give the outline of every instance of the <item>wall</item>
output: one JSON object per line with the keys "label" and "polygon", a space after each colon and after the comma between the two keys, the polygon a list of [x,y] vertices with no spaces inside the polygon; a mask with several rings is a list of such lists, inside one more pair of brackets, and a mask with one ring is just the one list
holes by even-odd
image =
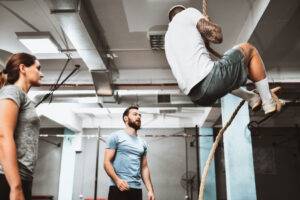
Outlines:
{"label": "wall", "polygon": [[265,128],[263,129],[259,129],[252,133],[253,137],[253,146],[255,158],[254,161],[256,176],[256,186],[258,199],[272,199],[276,200],[285,199],[299,199],[300,195],[299,185],[300,186],[300,128]]}
{"label": "wall", "polygon": [[[252,130],[252,137],[254,160],[255,174],[257,195],[257,199],[262,200],[267,200],[271,199],[275,200],[288,199],[299,199],[300,195],[299,187],[300,183],[300,129],[296,127],[297,128],[263,128]],[[221,144],[217,151],[216,160],[216,168],[217,188],[218,200],[226,200],[226,176],[224,166],[223,146]]]}
{"label": "wall", "polygon": [[[147,154],[152,180],[154,187],[156,196],[158,200],[181,200],[185,198],[185,191],[180,184],[181,177],[185,172],[186,167],[185,156],[185,139],[181,137],[153,138],[145,137],[146,140],[149,146],[148,155]],[[81,197],[85,198],[94,196],[95,163],[96,153],[96,140],[93,138],[88,139],[86,137],[83,141],[83,151],[77,154],[74,185],[73,198],[75,200]],[[102,141],[100,145],[99,164],[98,197],[107,197],[110,181],[103,168],[103,156],[105,145]],[[139,135],[148,134],[166,134],[166,135],[179,133],[183,133],[184,129],[148,129],[140,131]],[[196,172],[196,147],[188,147],[189,164],[189,170]],[[97,134],[97,129],[86,129],[83,134]],[[106,135],[116,131],[112,129],[102,129],[100,133]],[[186,133],[195,133],[195,129],[186,129]],[[146,190],[144,187],[143,191],[144,199],[146,199]],[[195,138],[188,138],[188,145]],[[194,193],[194,199],[196,199],[196,193]]]}
{"label": "wall", "polygon": [[[57,144],[62,143],[62,138],[49,137],[47,138],[40,138],[39,145],[39,150],[37,163],[34,175],[33,187],[32,191],[33,195],[50,195],[54,196],[54,199],[57,199],[58,192],[59,178],[60,169],[61,153],[62,148],[49,143],[44,140]],[[40,134],[63,134],[63,129],[41,129]]]}
{"label": "wall", "polygon": [[[257,195],[258,199],[297,199],[300,195],[299,187],[300,183],[300,128],[262,128],[252,132],[252,137],[256,177]],[[180,200],[184,199],[185,191],[180,184],[181,177],[185,172],[185,141],[183,137],[152,138],[146,137],[149,147],[148,159],[157,200]],[[55,200],[57,198],[61,153],[61,148],[40,139],[39,153],[33,185],[33,195],[53,195]],[[96,142],[95,138],[84,138],[82,145],[82,152],[76,154],[76,161],[73,200],[82,199],[89,197],[93,197],[94,193],[95,162],[96,156]],[[225,173],[223,159],[223,150],[221,144],[216,156],[217,195],[219,200],[225,200],[226,196]],[[98,188],[98,197],[107,197],[109,183],[109,179],[103,168],[103,153],[106,146],[102,141],[100,144]],[[140,132],[141,135],[148,134],[167,134],[183,133],[183,129],[147,129]],[[195,147],[188,147],[189,166],[189,170],[196,172],[196,152]],[[40,134],[62,134],[64,129],[42,129]],[[56,143],[62,142],[62,138],[56,138],[50,137],[43,139]],[[101,129],[101,134],[106,136],[117,129]],[[97,129],[86,129],[83,134],[97,134]],[[187,129],[186,132],[190,133],[194,133],[194,129]],[[188,138],[189,142],[194,138]],[[144,200],[146,194],[144,188]],[[197,195],[195,192],[194,198],[195,200]]]}

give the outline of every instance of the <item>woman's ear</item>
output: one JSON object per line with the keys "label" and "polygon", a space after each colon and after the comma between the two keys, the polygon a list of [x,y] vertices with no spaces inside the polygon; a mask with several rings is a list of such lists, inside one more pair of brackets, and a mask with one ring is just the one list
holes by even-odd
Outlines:
{"label": "woman's ear", "polygon": [[25,67],[27,67],[23,64],[20,64],[19,67],[19,72],[24,74],[26,72]]}

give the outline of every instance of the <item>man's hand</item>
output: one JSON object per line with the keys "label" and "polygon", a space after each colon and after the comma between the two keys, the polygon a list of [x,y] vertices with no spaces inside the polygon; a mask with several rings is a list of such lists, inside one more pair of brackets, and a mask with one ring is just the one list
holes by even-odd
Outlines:
{"label": "man's hand", "polygon": [[24,195],[22,189],[11,189],[10,194],[10,200],[25,200]]}
{"label": "man's hand", "polygon": [[116,181],[116,184],[118,188],[120,191],[124,191],[129,190],[129,188],[128,184],[125,180],[119,179]]}
{"label": "man's hand", "polygon": [[148,196],[147,194],[148,198],[148,200],[155,200],[155,198],[153,192],[148,192]]}
{"label": "man's hand", "polygon": [[211,20],[208,15],[204,15],[204,19],[208,21],[212,21]]}
{"label": "man's hand", "polygon": [[197,28],[203,38],[208,41],[213,43],[218,44],[222,43],[223,39],[222,31],[220,26],[210,21],[210,20],[208,16],[204,16],[206,17],[200,19],[197,24]]}

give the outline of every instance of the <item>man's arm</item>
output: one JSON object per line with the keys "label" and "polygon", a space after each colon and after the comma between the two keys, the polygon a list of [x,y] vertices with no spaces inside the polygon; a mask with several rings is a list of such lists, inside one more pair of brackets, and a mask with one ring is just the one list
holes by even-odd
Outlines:
{"label": "man's arm", "polygon": [[144,184],[148,191],[148,200],[153,200],[155,199],[154,195],[154,191],[153,186],[151,181],[150,172],[147,161],[147,157],[145,156],[143,156],[142,159],[142,173],[141,173]]}
{"label": "man's arm", "polygon": [[223,56],[217,52],[213,49],[211,48],[209,42],[206,40],[204,40],[206,49],[214,56],[217,58],[221,58]]}
{"label": "man's arm", "polygon": [[19,174],[17,159],[16,145],[14,139],[14,132],[17,121],[18,114],[19,108],[16,103],[11,100],[6,99],[0,101],[0,132],[0,162],[3,168],[4,173],[10,187],[10,200],[24,200],[20,175]]}
{"label": "man's arm", "polygon": [[204,39],[210,42],[217,44],[222,43],[223,39],[223,37],[221,27],[214,23],[208,20],[210,19],[206,18],[202,18],[198,21],[197,26],[197,28],[200,33]]}
{"label": "man's arm", "polygon": [[119,189],[119,190],[124,191],[129,189],[128,183],[125,181],[119,178],[116,173],[113,167],[112,162],[114,158],[116,150],[114,149],[107,149],[105,150],[104,161],[104,168],[107,174],[114,182]]}

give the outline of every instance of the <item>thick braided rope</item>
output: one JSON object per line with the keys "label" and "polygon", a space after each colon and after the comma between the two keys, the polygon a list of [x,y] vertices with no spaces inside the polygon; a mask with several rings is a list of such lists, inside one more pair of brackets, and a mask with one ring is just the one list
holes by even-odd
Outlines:
{"label": "thick braided rope", "polygon": [[203,0],[202,7],[202,11],[204,16],[208,16],[207,12],[208,8],[207,0]]}
{"label": "thick braided rope", "polygon": [[208,173],[209,167],[214,157],[215,152],[222,137],[227,128],[229,127],[236,116],[241,107],[244,105],[245,101],[246,100],[244,100],[240,102],[240,103],[237,107],[234,112],[231,116],[229,120],[226,124],[219,132],[217,135],[215,142],[213,144],[212,148],[210,152],[204,168],[201,179],[199,191],[200,191],[199,194],[198,200],[204,200],[204,196],[205,184]]}
{"label": "thick braided rope", "polygon": [[[208,18],[206,19],[209,19],[210,21],[210,19],[208,15],[208,0],[203,0],[202,3],[202,14]],[[222,56],[221,54],[216,51],[212,48],[210,46],[209,41],[206,46],[207,50],[215,56],[220,59]]]}

